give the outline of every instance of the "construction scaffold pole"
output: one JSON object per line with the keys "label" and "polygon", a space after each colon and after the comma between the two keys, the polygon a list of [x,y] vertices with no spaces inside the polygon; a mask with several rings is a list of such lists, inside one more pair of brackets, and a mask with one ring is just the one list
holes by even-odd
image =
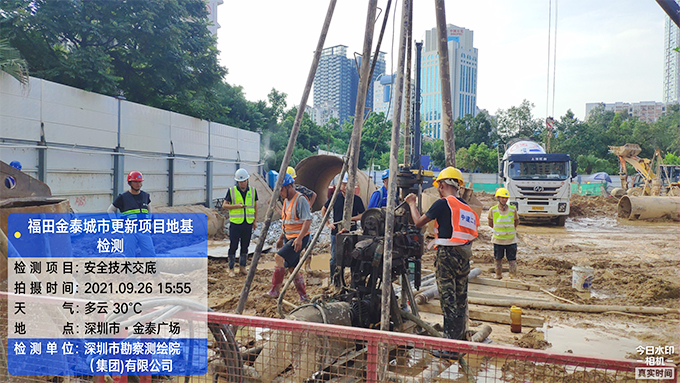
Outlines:
{"label": "construction scaffold pole", "polygon": [[[386,233],[394,233],[394,218],[396,202],[392,196],[397,195],[398,155],[401,124],[401,118],[404,82],[404,72],[408,29],[409,29],[411,9],[411,0],[403,0],[402,9],[402,18],[397,61],[397,70],[395,84],[391,139],[389,172],[385,226],[383,261],[381,315],[381,323],[380,330],[389,332],[392,301],[392,262],[393,236]],[[387,348],[382,346],[379,353],[381,366],[379,380],[384,382],[389,364],[387,358]]]}
{"label": "construction scaffold pole", "polygon": [[[355,112],[353,129],[350,141],[350,153],[348,161],[348,180],[344,205],[342,224],[343,229],[350,230],[352,213],[353,209],[355,180],[358,168],[358,162],[361,138],[361,131],[363,127],[365,104],[367,92],[370,82],[370,61],[375,21],[377,10],[377,0],[369,0],[368,6],[363,49],[362,54],[362,64],[359,71],[360,77],[355,108]],[[342,181],[343,180],[339,180],[338,187]]]}
{"label": "construction scaffold pole", "polygon": [[[303,94],[290,135],[289,141],[280,167],[279,174],[285,174],[292,155],[305,109],[304,107],[307,103],[321,55],[332,17],[337,0],[330,0],[326,16],[314,55]],[[263,229],[254,254],[246,281],[241,293],[236,311],[237,314],[242,314],[244,310],[252,282],[254,278],[259,260],[271,222],[274,211],[282,185],[284,177],[278,177],[270,201],[267,211]]]}
{"label": "construction scaffold pole", "polygon": [[[412,160],[411,155],[411,127],[412,123],[411,112],[411,67],[412,57],[411,59],[412,51],[412,11],[410,12],[409,19],[409,26],[407,32],[406,60],[405,91],[404,124],[405,122],[404,131],[404,157],[403,161],[404,165],[408,167]],[[410,0],[409,7],[412,10],[413,4],[413,0]]]}
{"label": "construction scaffold pole", "polygon": [[435,0],[436,10],[436,18],[438,41],[439,70],[441,85],[442,109],[442,138],[444,143],[445,161],[447,166],[456,166],[455,153],[455,134],[453,128],[453,119],[451,93],[451,85],[449,65],[445,3],[444,0]]}

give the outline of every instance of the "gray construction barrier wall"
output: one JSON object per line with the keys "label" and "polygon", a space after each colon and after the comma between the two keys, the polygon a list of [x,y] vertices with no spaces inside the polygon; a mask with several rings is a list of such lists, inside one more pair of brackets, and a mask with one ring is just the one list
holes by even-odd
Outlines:
{"label": "gray construction barrier wall", "polygon": [[48,184],[54,196],[69,199],[71,206],[78,211],[104,211],[118,194],[128,189],[125,175],[132,170],[140,170],[144,175],[143,189],[151,194],[152,206],[166,206],[196,204],[211,206],[214,199],[224,197],[228,188],[235,184],[233,176],[237,168],[245,168],[252,174],[260,171],[260,134],[249,131],[78,89],[32,77],[28,88],[22,88],[14,78],[0,72],[0,160],[8,163],[14,160],[20,161],[24,172]]}

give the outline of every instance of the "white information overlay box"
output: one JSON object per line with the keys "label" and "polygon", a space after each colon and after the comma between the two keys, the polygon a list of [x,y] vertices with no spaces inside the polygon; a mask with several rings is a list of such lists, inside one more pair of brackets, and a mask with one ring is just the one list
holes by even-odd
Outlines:
{"label": "white information overlay box", "polygon": [[204,375],[207,371],[207,216],[195,213],[129,214],[13,213],[8,220],[9,255],[8,260],[8,359],[9,373],[13,375]]}

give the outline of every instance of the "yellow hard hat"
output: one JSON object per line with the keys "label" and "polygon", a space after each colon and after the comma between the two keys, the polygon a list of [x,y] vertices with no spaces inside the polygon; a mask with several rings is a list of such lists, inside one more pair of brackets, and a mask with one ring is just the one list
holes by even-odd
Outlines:
{"label": "yellow hard hat", "polygon": [[433,186],[438,188],[440,180],[449,179],[453,179],[457,180],[460,187],[464,186],[463,176],[460,170],[454,167],[447,167],[441,171],[435,181],[433,181]]}
{"label": "yellow hard hat", "polygon": [[505,188],[500,188],[496,191],[495,196],[496,197],[504,197],[509,198],[509,191]]}
{"label": "yellow hard hat", "polygon": [[293,178],[296,178],[296,172],[294,168],[290,166],[288,166],[286,173],[290,174]]}

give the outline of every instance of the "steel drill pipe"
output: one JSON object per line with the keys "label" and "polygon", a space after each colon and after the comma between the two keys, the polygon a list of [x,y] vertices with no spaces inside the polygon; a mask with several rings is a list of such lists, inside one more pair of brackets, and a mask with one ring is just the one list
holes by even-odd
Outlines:
{"label": "steel drill pipe", "polygon": [[[260,238],[262,238],[257,244],[248,275],[240,296],[238,305],[236,311],[237,314],[242,314],[245,307],[246,302],[262,251],[264,244],[271,222],[274,211],[282,185],[283,177],[278,177],[268,208],[264,224]],[[312,86],[332,17],[337,0],[330,0],[329,5],[320,36],[317,45],[314,56],[300,104],[302,106],[306,105]],[[295,145],[302,119],[304,115],[304,107],[299,107],[297,113],[283,160],[278,174],[285,174]]]}
{"label": "steel drill pipe", "polygon": [[[399,138],[401,118],[403,85],[405,81],[403,77],[405,62],[406,36],[409,26],[409,21],[410,7],[409,0],[403,0],[402,7],[402,19],[400,35],[400,42],[397,60],[397,71],[395,83],[396,85],[394,93],[394,108],[393,112],[390,157],[390,174],[388,184],[388,196],[392,196],[396,195],[397,188],[398,160]],[[382,282],[381,330],[385,331],[389,331],[390,316],[391,285],[392,262],[393,235],[385,235]],[[394,198],[387,198],[387,204],[385,222],[385,233],[394,233],[394,215],[396,204]]]}
{"label": "steel drill pipe", "polygon": [[446,166],[456,166],[455,153],[455,134],[453,128],[453,119],[451,95],[451,85],[449,65],[448,48],[446,19],[445,4],[445,0],[435,0],[436,12],[436,19],[438,39],[439,70],[441,86],[442,108],[442,127],[444,146]]}
{"label": "steel drill pipe", "polygon": [[[357,94],[357,100],[355,106],[355,112],[353,129],[350,143],[350,147],[347,190],[353,194],[357,170],[361,137],[361,131],[363,127],[365,102],[370,80],[370,65],[362,65],[360,69],[360,79]],[[362,56],[364,60],[371,57],[371,52],[376,14],[377,4],[377,0],[369,0],[368,7]],[[345,198],[342,228],[350,230],[353,207],[353,198]]]}

